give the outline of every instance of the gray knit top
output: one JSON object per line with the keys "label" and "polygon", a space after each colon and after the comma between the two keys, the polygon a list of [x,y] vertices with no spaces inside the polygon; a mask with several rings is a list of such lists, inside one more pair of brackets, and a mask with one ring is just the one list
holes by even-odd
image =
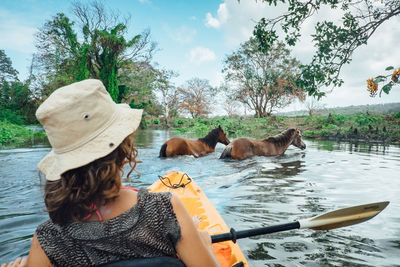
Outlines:
{"label": "gray knit top", "polygon": [[137,204],[123,214],[106,221],[86,222],[73,222],[62,226],[52,223],[51,219],[38,226],[36,233],[40,245],[54,266],[95,266],[125,259],[167,256],[176,257],[175,247],[180,238],[180,228],[173,210],[170,193],[149,193],[144,188],[138,191]]}

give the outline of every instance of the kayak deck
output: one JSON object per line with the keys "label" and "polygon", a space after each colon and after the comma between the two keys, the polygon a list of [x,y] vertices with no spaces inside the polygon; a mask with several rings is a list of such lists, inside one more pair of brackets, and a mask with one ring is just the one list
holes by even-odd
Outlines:
{"label": "kayak deck", "polygon": [[[218,212],[206,196],[200,187],[186,174],[182,172],[171,172],[166,174],[159,180],[149,187],[149,191],[154,192],[172,192],[180,197],[180,198],[191,216],[198,216],[200,219],[199,230],[207,230],[210,235],[225,233],[230,231],[230,229],[226,224]],[[231,241],[224,241],[226,242],[214,243],[213,248],[217,258],[222,266],[248,266],[247,262],[238,244],[234,243]],[[186,185],[183,187],[178,185]]]}

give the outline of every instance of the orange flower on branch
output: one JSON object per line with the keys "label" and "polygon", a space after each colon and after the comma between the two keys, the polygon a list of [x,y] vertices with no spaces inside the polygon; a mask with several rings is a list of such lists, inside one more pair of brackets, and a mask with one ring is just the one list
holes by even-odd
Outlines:
{"label": "orange flower on branch", "polygon": [[367,87],[371,97],[375,97],[377,94],[378,88],[378,84],[375,83],[373,79],[373,78],[367,80]]}
{"label": "orange flower on branch", "polygon": [[398,70],[394,70],[393,74],[392,75],[391,80],[395,83],[399,80],[400,72],[400,67]]}

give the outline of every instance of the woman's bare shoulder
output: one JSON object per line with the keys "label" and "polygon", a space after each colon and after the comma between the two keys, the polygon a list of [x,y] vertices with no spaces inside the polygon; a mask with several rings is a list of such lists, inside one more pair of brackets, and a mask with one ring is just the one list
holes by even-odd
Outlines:
{"label": "woman's bare shoulder", "polygon": [[111,202],[100,208],[100,212],[104,219],[107,220],[118,216],[133,208],[137,203],[138,201],[138,193],[135,191],[128,189],[121,189],[119,195],[117,199]]}

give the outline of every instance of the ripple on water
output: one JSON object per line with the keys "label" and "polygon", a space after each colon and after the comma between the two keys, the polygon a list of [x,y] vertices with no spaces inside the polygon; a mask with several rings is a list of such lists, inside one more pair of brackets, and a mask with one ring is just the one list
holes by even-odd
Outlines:
{"label": "ripple on water", "polygon": [[[198,159],[188,156],[164,159],[158,158],[158,154],[161,144],[169,138],[173,137],[176,133],[165,131],[138,131],[135,135],[139,150],[139,159],[144,162],[137,165],[137,173],[133,173],[131,180],[124,179],[124,183],[136,187],[147,187],[169,170],[177,170],[186,172],[196,180],[230,227],[240,230],[285,223],[322,214],[333,210],[365,203],[387,200],[392,202],[383,212],[369,221],[359,225],[327,231],[295,230],[242,239],[238,242],[252,266],[398,266],[400,261],[400,212],[399,195],[400,181],[397,177],[400,164],[400,148],[396,146],[371,145],[315,141],[307,141],[307,149],[303,151],[291,147],[284,156],[270,157],[256,157],[242,161],[217,159],[225,147],[219,143],[216,148],[216,152]],[[36,167],[37,162],[48,152],[49,148],[29,148],[23,149],[0,151],[0,258],[6,262],[28,252],[31,238],[36,226],[47,219],[44,209]],[[130,170],[126,167],[125,174]]]}

